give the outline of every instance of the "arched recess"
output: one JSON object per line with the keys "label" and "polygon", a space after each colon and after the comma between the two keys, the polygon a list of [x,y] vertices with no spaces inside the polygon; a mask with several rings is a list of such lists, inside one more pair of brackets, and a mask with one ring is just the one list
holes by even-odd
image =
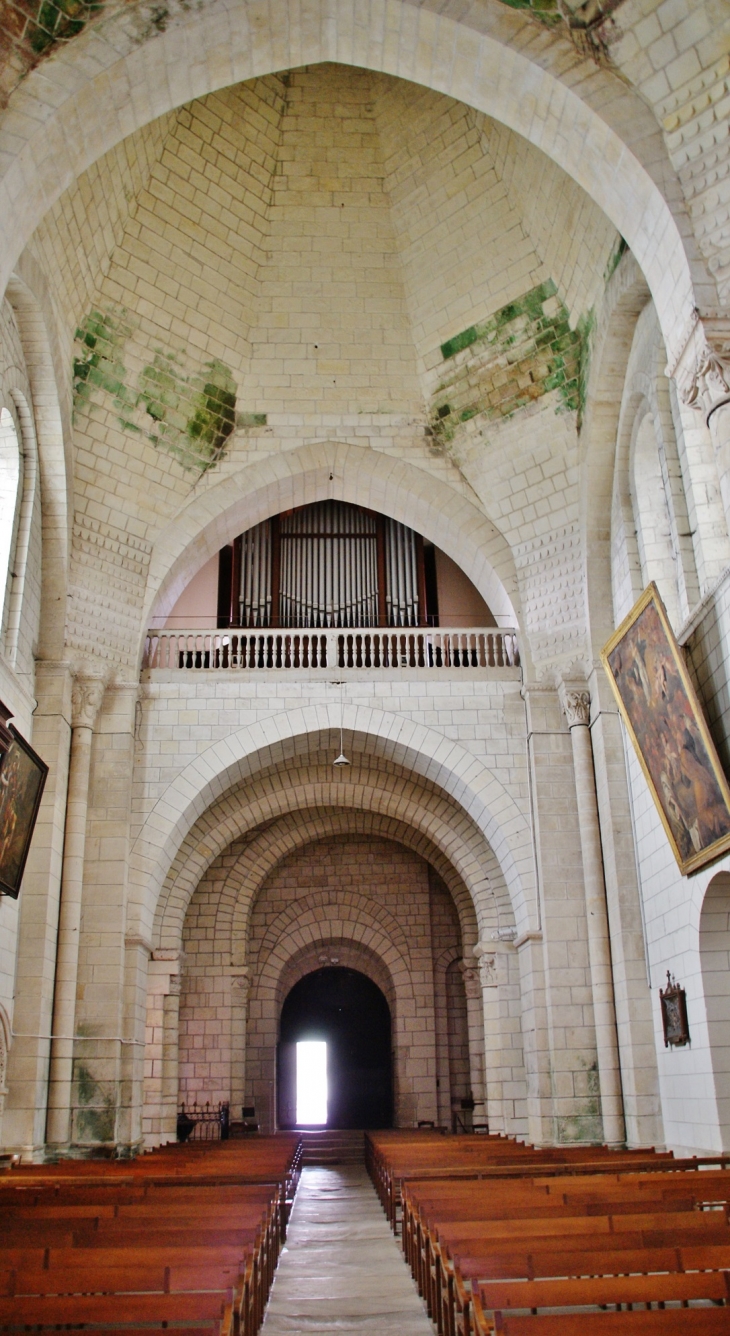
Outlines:
{"label": "arched recess", "polygon": [[299,845],[304,830],[325,834],[365,829],[398,839],[433,864],[451,892],[459,912],[466,941],[474,944],[477,914],[479,936],[487,936],[491,929],[513,926],[511,905],[498,864],[482,835],[457,807],[445,801],[443,795],[403,776],[381,776],[354,763],[351,781],[344,785],[333,780],[326,767],[289,771],[232,794],[208,811],[189,833],[170,871],[158,903],[153,940],[155,949],[178,951],[188,903],[205,872],[224,851],[238,844],[246,853],[227,879],[228,890],[221,898],[216,925],[216,938],[228,942],[232,963],[238,964],[244,927],[239,920],[261,881],[281,857]]}
{"label": "arched recess", "polygon": [[584,548],[586,555],[588,612],[594,658],[615,628],[612,580],[611,513],[616,465],[619,418],[626,375],[636,322],[650,297],[646,282],[633,256],[626,252],[609,282],[602,317],[594,337],[588,389],[586,394],[587,410],[582,432],[584,450],[581,479],[581,507]]}
{"label": "arched recess", "polygon": [[[479,11],[432,9],[402,0],[365,8],[351,0],[313,0],[305,9],[275,0],[264,9],[252,0],[214,0],[201,11],[184,7],[168,17],[163,31],[148,29],[147,41],[118,15],[76,38],[64,52],[25,79],[22,94],[25,117],[13,119],[6,172],[0,187],[1,250],[6,263],[12,265],[50,204],[99,156],[139,127],[192,99],[241,80],[324,61],[350,64],[405,78],[451,96],[502,122],[544,151],[590,195],[627,240],[647,276],[671,353],[680,350],[695,305],[713,306],[714,287],[696,256],[680,191],[661,140],[637,96],[595,70],[579,83],[583,96],[557,77],[560,58],[556,50],[555,74],[527,55],[525,42],[504,40],[506,16],[500,31]],[[691,263],[707,290],[694,293]],[[596,108],[589,104],[597,81]],[[660,174],[661,190],[649,172]],[[92,89],[94,113],[88,114]]]}
{"label": "arched recess", "polygon": [[297,849],[316,840],[341,835],[365,835],[393,840],[418,854],[435,867],[450,891],[458,912],[465,950],[470,950],[477,942],[477,918],[471,897],[452,865],[428,839],[403,822],[374,813],[342,812],[325,815],[320,811],[300,811],[287,816],[266,829],[246,847],[241,858],[227,876],[221,890],[215,930],[216,940],[230,943],[231,965],[245,965],[250,910],[263,883],[281,860]]}
{"label": "arched recess", "polygon": [[[38,481],[38,455],[34,419],[22,390],[10,390],[19,421],[22,465],[17,510],[17,522],[12,539],[12,578],[8,588],[5,609],[5,637],[6,657],[13,668],[17,669],[20,631],[25,599],[34,511]],[[27,661],[23,666],[27,670],[31,665]]]}
{"label": "arched recess", "polygon": [[[271,924],[259,956],[259,971],[249,999],[249,1016],[255,1015],[255,1025],[249,1024],[246,1048],[247,1089],[270,1127],[273,1123],[276,1043],[280,1008],[286,991],[291,987],[305,961],[325,952],[338,955],[341,964],[364,970],[382,989],[391,1008],[394,1061],[395,1125],[413,1123],[419,1107],[418,1065],[413,1056],[413,1036],[417,1010],[407,938],[399,924],[374,900],[366,902],[362,896],[356,905],[349,908],[339,903],[336,893],[321,889],[301,898]],[[376,961],[375,970],[367,959]]]}
{"label": "arched recess", "polygon": [[[498,926],[510,926],[528,911],[519,891],[517,909],[512,903],[511,892],[502,867],[484,831],[454,795],[450,799],[443,783],[429,781],[423,770],[400,763],[395,756],[385,758],[391,774],[372,776],[370,761],[378,752],[377,743],[368,749],[369,739],[360,740],[360,747],[356,747],[354,737],[347,742],[354,763],[346,784],[333,777],[332,770],[317,757],[318,771],[313,773],[299,758],[278,776],[261,778],[261,791],[256,777],[243,788],[231,783],[219,799],[192,822],[175,849],[154,904],[148,899],[147,908],[153,915],[151,942],[165,950],[178,950],[180,932],[190,898],[209,865],[229,845],[262,823],[308,808],[349,808],[377,812],[381,819],[392,820],[428,839],[455,870],[481,915],[480,930],[488,928],[488,907],[493,907]],[[320,733],[311,740],[314,753],[329,744]],[[501,796],[513,807],[500,785]],[[523,819],[513,810],[513,818]]]}
{"label": "arched recess", "polygon": [[502,626],[519,626],[518,586],[511,550],[502,535],[476,504],[457,489],[444,486],[444,480],[381,451],[340,442],[323,442],[277,453],[230,476],[226,476],[195,498],[159,536],[151,557],[141,637],[143,641],[149,621],[159,627],[194,574],[232,538],[265,519],[290,508],[329,498],[364,505],[402,522],[433,541],[466,572]]}
{"label": "arched recess", "polygon": [[703,902],[700,919],[699,943],[712,1072],[714,1081],[720,1142],[718,1149],[727,1152],[730,1145],[730,872],[720,872],[710,881]]}
{"label": "arched recess", "polygon": [[16,318],[24,353],[32,397],[32,418],[38,455],[42,516],[42,578],[38,657],[46,659],[62,658],[65,635],[66,597],[71,540],[71,518],[73,511],[73,467],[71,448],[70,404],[61,400],[58,387],[66,384],[67,378],[61,352],[49,332],[53,325],[45,276],[31,257],[25,256],[7,285],[7,296]]}
{"label": "arched recess", "polygon": [[21,455],[20,436],[14,413],[3,404],[0,408],[0,626],[4,632],[14,578],[13,559],[16,544],[20,506],[23,490],[23,472]]}
{"label": "arched recess", "polygon": [[655,580],[663,599],[672,625],[678,629],[684,619],[680,613],[677,556],[673,550],[671,524],[660,459],[654,417],[649,404],[643,399],[634,417],[629,478],[643,587]]}

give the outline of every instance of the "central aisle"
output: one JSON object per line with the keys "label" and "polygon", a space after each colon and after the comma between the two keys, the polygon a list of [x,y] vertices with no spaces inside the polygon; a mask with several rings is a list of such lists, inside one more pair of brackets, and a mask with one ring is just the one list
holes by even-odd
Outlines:
{"label": "central aisle", "polygon": [[344,1165],[336,1168],[304,1168],[290,1219],[286,1245],[281,1254],[262,1330],[262,1336],[328,1333],[392,1336],[434,1336],[434,1330],[406,1265],[398,1243],[390,1229],[364,1167]]}

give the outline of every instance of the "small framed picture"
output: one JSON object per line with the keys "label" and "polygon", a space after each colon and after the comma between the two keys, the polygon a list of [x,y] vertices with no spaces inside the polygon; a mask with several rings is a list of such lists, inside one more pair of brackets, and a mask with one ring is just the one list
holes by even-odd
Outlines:
{"label": "small framed picture", "polygon": [[668,970],[667,975],[667,986],[664,990],[660,989],[660,1001],[665,1047],[686,1046],[690,1040],[687,1013],[685,990],[679,986]]}
{"label": "small framed picture", "polygon": [[17,899],[19,893],[24,869],[48,772],[47,766],[10,723],[12,740],[0,766],[0,893]]}

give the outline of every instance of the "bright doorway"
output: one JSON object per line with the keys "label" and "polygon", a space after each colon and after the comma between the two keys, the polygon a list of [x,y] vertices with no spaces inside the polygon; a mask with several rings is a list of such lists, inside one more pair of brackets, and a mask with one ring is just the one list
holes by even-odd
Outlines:
{"label": "bright doorway", "polygon": [[326,1041],[312,1040],[304,1040],[296,1043],[296,1124],[302,1126],[326,1126],[328,1118],[327,1045]]}
{"label": "bright doorway", "polygon": [[[390,1010],[385,996],[371,978],[351,968],[327,966],[304,976],[292,987],[282,1006],[277,1053],[277,1127],[284,1129],[300,1126],[325,1127],[339,1129],[392,1127],[392,1051]],[[317,1117],[303,1118],[299,1108],[298,1075],[298,1047],[316,1040],[326,1049],[326,1113],[320,1108]]]}

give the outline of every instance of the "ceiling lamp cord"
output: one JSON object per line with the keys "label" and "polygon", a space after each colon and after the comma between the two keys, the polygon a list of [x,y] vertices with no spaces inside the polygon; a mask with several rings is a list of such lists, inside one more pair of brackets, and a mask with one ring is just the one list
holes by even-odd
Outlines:
{"label": "ceiling lamp cord", "polygon": [[343,687],[344,683],[340,680],[340,750],[339,754],[333,762],[334,767],[349,766],[350,762],[344,753],[343,736]]}

